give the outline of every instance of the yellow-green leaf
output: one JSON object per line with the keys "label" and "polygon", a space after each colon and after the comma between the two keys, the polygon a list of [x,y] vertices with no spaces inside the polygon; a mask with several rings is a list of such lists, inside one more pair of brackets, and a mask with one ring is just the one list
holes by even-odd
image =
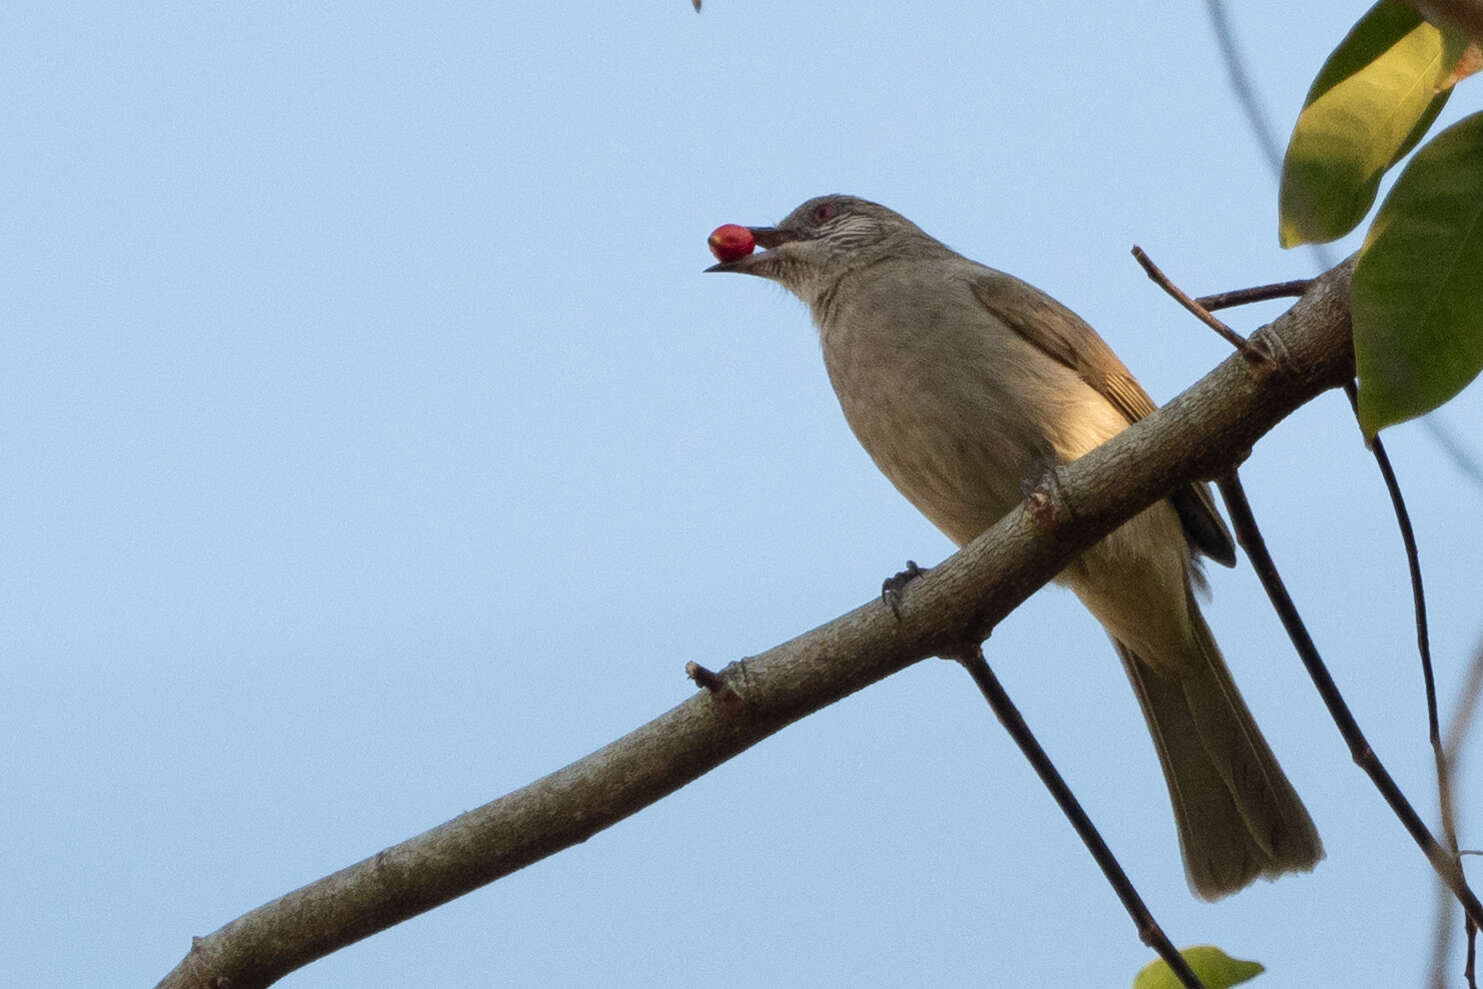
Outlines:
{"label": "yellow-green leaf", "polygon": [[1284,162],[1279,199],[1279,238],[1283,247],[1335,239],[1357,227],[1373,203],[1383,173],[1418,143],[1445,103],[1451,89],[1438,89],[1457,63],[1458,51],[1444,52],[1443,33],[1421,17],[1414,7],[1399,0],[1381,0],[1365,14],[1325,62],[1309,93],[1290,140]]}
{"label": "yellow-green leaf", "polygon": [[1477,113],[1448,128],[1421,149],[1398,178],[1370,229],[1354,275],[1351,299],[1359,390],[1359,418],[1365,435],[1438,407],[1467,385],[1483,368],[1483,113]]}
{"label": "yellow-green leaf", "polygon": [[[1260,963],[1233,959],[1217,947],[1205,945],[1182,949],[1180,953],[1208,989],[1225,989],[1247,981],[1266,970]],[[1135,978],[1132,989],[1182,989],[1181,984],[1167,964],[1161,959],[1144,967]]]}

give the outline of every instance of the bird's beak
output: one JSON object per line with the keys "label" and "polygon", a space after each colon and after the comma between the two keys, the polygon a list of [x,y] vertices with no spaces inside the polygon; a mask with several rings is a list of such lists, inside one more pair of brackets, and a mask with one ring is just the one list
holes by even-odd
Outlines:
{"label": "bird's beak", "polygon": [[784,243],[800,239],[796,233],[776,227],[750,227],[749,229],[758,245],[766,249],[776,248]]}
{"label": "bird's beak", "polygon": [[748,227],[756,243],[763,251],[711,266],[705,272],[720,272],[745,273],[766,276],[766,269],[774,259],[767,251],[801,238],[796,232],[776,227]]}

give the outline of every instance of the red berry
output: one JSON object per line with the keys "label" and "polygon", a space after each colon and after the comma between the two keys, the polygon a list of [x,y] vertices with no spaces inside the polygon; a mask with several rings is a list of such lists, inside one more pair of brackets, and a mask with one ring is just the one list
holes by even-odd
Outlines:
{"label": "red berry", "polygon": [[721,262],[733,261],[751,254],[755,247],[755,240],[751,232],[747,227],[735,224],[725,224],[713,231],[708,238],[708,244],[712,254]]}

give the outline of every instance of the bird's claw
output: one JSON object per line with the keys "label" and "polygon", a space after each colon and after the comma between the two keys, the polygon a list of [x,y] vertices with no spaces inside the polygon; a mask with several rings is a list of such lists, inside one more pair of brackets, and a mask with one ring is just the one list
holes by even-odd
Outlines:
{"label": "bird's claw", "polygon": [[903,589],[913,580],[926,573],[926,569],[920,567],[913,561],[908,560],[904,570],[885,580],[882,586],[881,599],[892,611],[899,622],[901,617],[900,610]]}

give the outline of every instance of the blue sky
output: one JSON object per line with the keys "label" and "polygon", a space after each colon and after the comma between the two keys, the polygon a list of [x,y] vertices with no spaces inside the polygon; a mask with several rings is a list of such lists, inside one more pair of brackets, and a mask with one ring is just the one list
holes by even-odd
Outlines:
{"label": "blue sky", "polygon": [[[639,4],[8,4],[0,14],[0,174],[0,450],[0,650],[0,768],[13,802],[0,843],[8,969],[27,985],[152,985],[202,935],[255,906],[579,758],[689,695],[686,660],[719,668],[864,602],[908,558],[934,563],[952,548],[879,477],[838,414],[803,307],[764,282],[704,275],[706,233],[721,222],[767,223],[819,192],[855,192],[891,205],[961,251],[1048,289],[1100,329],[1157,399],[1167,399],[1225,356],[1225,345],[1162,297],[1127,254],[1137,242],[1193,293],[1311,275],[1313,257],[1276,248],[1275,185],[1229,90],[1203,4],[848,4],[654,0]],[[817,714],[593,840],[287,977],[283,985],[1126,985],[1149,955],[1079,844],[959,669],[934,659]],[[1186,892],[1162,780],[1131,692],[1101,631],[1066,592],[1043,591],[995,631],[988,656],[1177,944],[1212,942],[1269,966],[1258,986],[1417,984],[1429,955],[1434,891],[1422,858],[1349,757],[1246,567],[1214,574],[1209,617],[1251,705],[1318,823],[1329,852],[1319,869],[1208,906]],[[1386,498],[1339,394],[1299,411],[1255,450],[1242,476],[1319,645],[1377,750],[1430,820],[1435,802],[1403,558]],[[1414,423],[1385,433],[1415,515],[1429,587],[1439,681],[1447,708],[1478,639],[1482,494]],[[1266,107],[1285,134],[1320,63],[1364,6],[1247,1],[1232,13]],[[1478,456],[1483,403],[1475,386],[1438,415]],[[1461,768],[1464,843],[1479,832],[1476,744]],[[1247,331],[1281,308],[1235,313]],[[1444,122],[1478,103],[1466,85]]]}

